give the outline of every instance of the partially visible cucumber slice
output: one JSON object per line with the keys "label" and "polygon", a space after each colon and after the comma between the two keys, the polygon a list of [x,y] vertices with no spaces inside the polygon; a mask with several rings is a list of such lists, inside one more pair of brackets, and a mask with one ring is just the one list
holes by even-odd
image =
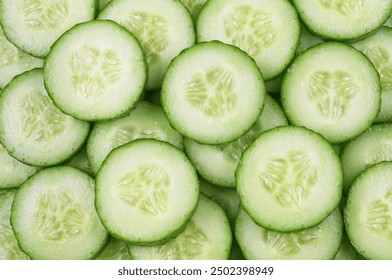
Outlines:
{"label": "partially visible cucumber slice", "polygon": [[99,260],[131,260],[132,258],[129,252],[128,248],[127,243],[121,240],[111,237],[108,243],[105,248],[96,259]]}
{"label": "partially visible cucumber slice", "polygon": [[101,223],[94,207],[94,179],[87,174],[73,167],[62,166],[43,169],[28,179],[17,191],[12,208],[11,217],[11,223],[21,249],[33,259],[91,259],[100,253],[106,243],[108,235]]}
{"label": "partially visible cucumber slice", "polygon": [[294,232],[286,233],[271,231],[265,228],[258,226],[241,207],[236,222],[235,235],[237,240],[246,259],[272,260],[270,259],[281,260],[288,259],[295,260],[324,260],[333,259],[339,249],[342,238],[343,228],[343,220],[339,209],[336,210],[319,224],[313,227]]}
{"label": "partially visible cucumber slice", "polygon": [[208,1],[206,0],[181,0],[181,1],[189,11],[191,14],[194,21],[195,23],[196,21],[200,11],[203,7],[203,5]]}
{"label": "partially visible cucumber slice", "polygon": [[81,151],[65,164],[69,166],[75,167],[87,173],[92,176],[96,175],[95,174],[92,170],[87,156],[87,152],[86,147],[83,147]]}
{"label": "partially visible cucumber slice", "polygon": [[149,247],[145,246],[130,246],[129,250],[134,259],[145,260],[200,260],[227,259],[229,258],[232,241],[232,234],[227,216],[221,207],[215,202],[201,194],[197,210],[188,223],[182,233],[175,238],[162,245]]}
{"label": "partially visible cucumber slice", "polygon": [[34,69],[18,76],[11,81],[3,91],[0,97],[0,140],[3,145],[11,156],[26,164],[37,166],[47,166],[62,163],[77,153],[82,147],[88,135],[90,127],[88,123],[83,122],[63,113],[53,104],[44,87],[43,69]]}

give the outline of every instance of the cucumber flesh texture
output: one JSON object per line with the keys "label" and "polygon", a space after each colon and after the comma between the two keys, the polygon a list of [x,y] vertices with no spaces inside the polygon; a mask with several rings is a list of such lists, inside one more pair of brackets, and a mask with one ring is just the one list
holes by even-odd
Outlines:
{"label": "cucumber flesh texture", "polygon": [[127,243],[121,240],[111,237],[108,244],[107,244],[105,248],[96,259],[99,260],[130,260],[132,259],[130,254],[129,253]]}
{"label": "cucumber flesh texture", "polygon": [[297,14],[294,8],[288,1],[282,0],[263,0],[259,1],[247,0],[233,0],[229,2],[224,0],[213,0],[207,2],[200,13],[196,24],[197,42],[217,40],[237,46],[254,58],[262,72],[265,79],[270,80],[278,76],[288,65],[294,56],[298,44],[300,33],[300,26]]}
{"label": "cucumber flesh texture", "polygon": [[75,168],[66,166],[60,166],[43,169],[28,179],[17,191],[11,213],[11,223],[19,244],[23,251],[33,259],[92,259],[101,251],[106,243],[108,235],[101,223],[94,207],[94,179],[86,173]]}
{"label": "cucumber flesh texture", "polygon": [[379,76],[373,65],[363,54],[352,47],[342,43],[334,42],[326,42],[313,47],[304,52],[294,60],[288,69],[283,80],[281,96],[282,105],[290,122],[295,125],[307,127],[321,134],[332,143],[341,143],[354,138],[369,128],[379,112],[381,99],[381,88]]}
{"label": "cucumber flesh texture", "polygon": [[[242,206],[257,224],[271,230],[288,232],[307,228],[318,224],[330,214],[339,204],[341,199],[343,178],[341,165],[338,156],[332,146],[320,135],[310,130],[300,127],[284,126],[269,130],[261,134],[243,154],[236,173],[237,190]],[[324,198],[320,202],[320,197]]]}
{"label": "cucumber flesh texture", "polygon": [[15,236],[10,223],[11,209],[12,204],[15,194],[15,190],[8,190],[0,193],[0,255],[0,260],[28,260],[29,258],[19,247]]}
{"label": "cucumber flesh texture", "polygon": [[184,49],[191,46],[195,43],[195,33],[192,19],[188,11],[179,1],[163,0],[118,0],[109,4],[98,16],[98,19],[108,19],[116,22],[123,26],[137,37],[146,54],[149,72],[146,89],[157,89],[161,87],[163,76],[171,60],[176,56]]}
{"label": "cucumber flesh texture", "polygon": [[344,179],[344,192],[346,193],[357,176],[361,171],[370,166],[383,161],[392,161],[392,124],[388,123],[384,124],[376,124],[371,127],[365,132],[358,137],[346,144],[343,149],[341,157],[341,161],[343,169]]}
{"label": "cucumber flesh texture", "polygon": [[37,57],[45,57],[49,51],[50,48],[60,35],[78,23],[93,20],[95,16],[96,8],[96,0],[86,0],[82,1],[78,0],[0,0],[0,17],[4,32],[9,40],[20,49],[25,52]]}
{"label": "cucumber flesh texture", "polygon": [[261,113],[265,99],[265,88],[263,78],[254,60],[238,48],[217,41],[200,43],[184,51],[173,60],[166,73],[161,92],[161,102],[166,115],[172,126],[183,135],[199,143],[215,145],[234,141],[244,134],[255,124]]}
{"label": "cucumber flesh texture", "polygon": [[143,51],[136,38],[121,26],[111,21],[103,20],[96,20],[80,24],[69,30],[60,37],[52,47],[44,63],[45,85],[51,98],[62,111],[79,119],[90,121],[96,121],[112,119],[123,115],[130,111],[141,97],[147,77],[147,67]]}
{"label": "cucumber flesh texture", "polygon": [[39,169],[39,167],[30,166],[22,163],[18,161],[14,158],[10,156],[5,148],[0,144],[0,189],[16,188],[20,186],[27,178],[36,173]]}
{"label": "cucumber flesh texture", "polygon": [[353,245],[359,253],[369,259],[373,259],[392,260],[392,245],[391,232],[392,224],[390,219],[392,206],[391,198],[392,192],[392,162],[384,162],[372,166],[363,171],[354,182],[349,191],[346,205],[344,218],[348,237]]}
{"label": "cucumber flesh texture", "polygon": [[196,21],[198,16],[205,3],[208,1],[206,0],[180,0],[189,11],[194,21],[195,23]]}
{"label": "cucumber flesh texture", "polygon": [[30,70],[34,68],[38,68],[43,66],[43,60],[32,56],[21,51],[10,42],[8,40],[5,36],[0,25],[0,88],[4,88],[14,77],[26,71]]}
{"label": "cucumber flesh texture", "polygon": [[215,202],[201,194],[198,207],[194,215],[180,235],[164,244],[150,247],[142,246],[130,246],[130,252],[134,259],[138,260],[220,260],[229,258],[232,241],[232,234],[227,216],[222,208]]}
{"label": "cucumber flesh texture", "polygon": [[371,61],[380,75],[381,85],[382,90],[381,97],[381,108],[375,122],[381,122],[392,121],[392,47],[392,28],[388,27],[381,27],[377,32],[367,37],[364,40],[351,44],[357,49],[364,53]]}
{"label": "cucumber flesh texture", "polygon": [[219,145],[203,145],[186,138],[184,142],[186,151],[191,160],[202,177],[208,181],[219,186],[235,188],[235,173],[242,153],[262,132],[277,126],[288,125],[287,120],[282,110],[276,101],[271,97],[266,94],[265,104],[262,113],[254,126],[244,135],[233,142]]}
{"label": "cucumber flesh texture", "polygon": [[76,155],[69,161],[65,164],[79,169],[87,173],[92,176],[96,175],[95,174],[92,170],[87,156],[87,151],[86,147],[83,147],[80,152]]}
{"label": "cucumber flesh texture", "polygon": [[132,243],[151,244],[163,242],[179,234],[196,209],[199,193],[199,184],[196,172],[194,168],[183,152],[170,144],[153,139],[138,139],[114,149],[107,157],[103,163],[96,177],[96,205],[97,211],[104,225],[113,237]]}
{"label": "cucumber flesh texture", "polygon": [[52,102],[48,96],[44,86],[42,69],[34,69],[18,76],[4,89],[0,98],[0,140],[3,145],[11,156],[24,163],[29,165],[40,166],[46,166],[58,164],[67,160],[78,152],[87,138],[89,131],[89,124],[73,118],[61,112]]}
{"label": "cucumber flesh texture", "polygon": [[236,222],[235,235],[237,240],[246,259],[273,260],[325,260],[332,259],[336,254],[338,250],[342,239],[343,227],[343,220],[340,210],[336,210],[318,225],[297,232],[285,233],[272,231],[257,225],[246,212],[241,207]]}
{"label": "cucumber flesh texture", "polygon": [[321,37],[328,39],[341,40],[345,41],[355,39],[366,35],[379,28],[387,19],[390,16],[392,8],[392,1],[388,0],[375,0],[369,1],[347,0],[292,0],[293,4],[296,6],[299,16],[303,22],[311,32],[316,34]]}
{"label": "cucumber flesh texture", "polygon": [[95,124],[90,134],[87,144],[87,148],[88,158],[93,172],[96,174],[105,158],[114,148],[137,139],[146,138],[153,138],[159,140],[168,142],[181,149],[183,148],[183,140],[181,135],[171,127],[162,109],[159,107],[146,101],[139,102],[137,107],[126,116],[117,120],[99,123]]}

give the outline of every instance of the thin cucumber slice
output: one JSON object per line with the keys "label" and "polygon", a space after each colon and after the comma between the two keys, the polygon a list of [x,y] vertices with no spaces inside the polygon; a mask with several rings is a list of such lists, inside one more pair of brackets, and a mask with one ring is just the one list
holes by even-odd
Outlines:
{"label": "thin cucumber slice", "polygon": [[111,21],[96,20],[77,25],[62,35],[52,47],[44,63],[45,85],[52,100],[62,111],[79,119],[90,121],[96,121],[116,118],[130,111],[141,97],[147,78],[147,67],[143,52],[136,38],[121,26]]}
{"label": "thin cucumber slice", "polygon": [[43,66],[43,60],[32,56],[21,51],[11,43],[7,40],[0,25],[0,88],[4,88],[14,77],[26,71],[30,70],[34,68],[38,68]]}
{"label": "thin cucumber slice", "polygon": [[344,231],[342,238],[342,239],[339,250],[336,255],[335,254],[334,260],[357,260],[359,259],[359,255],[358,253],[352,245],[345,232]]}
{"label": "thin cucumber slice", "polygon": [[313,226],[321,222],[339,205],[342,194],[342,168],[338,156],[332,146],[320,135],[310,130],[300,127],[283,126],[269,130],[261,134],[243,154],[236,173],[237,190],[242,206],[257,224],[272,230],[285,232],[299,230]]}
{"label": "thin cucumber slice", "polygon": [[388,0],[374,0],[370,1],[358,0],[293,0],[292,2],[296,7],[300,18],[310,31],[318,35],[327,39],[340,40],[352,40],[368,34],[380,27],[387,20],[391,13],[392,9],[392,1]]}
{"label": "thin cucumber slice", "polygon": [[113,1],[111,0],[98,0],[98,10],[101,11],[105,8],[110,1]]}
{"label": "thin cucumber slice", "polygon": [[87,152],[89,161],[94,174],[96,174],[105,158],[114,148],[130,142],[137,139],[146,138],[153,138],[159,140],[168,142],[181,149],[183,148],[183,143],[182,136],[171,127],[162,109],[159,107],[146,101],[141,101],[136,108],[125,117],[112,121],[96,123],[91,132],[87,144]]}
{"label": "thin cucumber slice", "polygon": [[180,235],[164,244],[150,247],[144,246],[129,246],[130,254],[137,260],[216,260],[229,258],[232,241],[232,234],[227,216],[222,208],[215,202],[203,195],[200,195],[200,199],[197,210]]}
{"label": "thin cucumber slice", "polygon": [[163,242],[179,234],[190,219],[197,206],[199,194],[199,184],[196,172],[194,168],[183,152],[170,144],[153,139],[140,139],[121,146],[113,150],[104,161],[96,177],[96,207],[102,222],[113,237],[132,243],[149,244]]}
{"label": "thin cucumber slice", "polygon": [[0,140],[3,145],[11,156],[24,163],[29,165],[40,166],[47,166],[61,163],[69,159],[79,151],[86,140],[89,132],[89,124],[73,118],[63,113],[53,104],[44,87],[43,69],[35,69],[24,73],[14,78],[3,91],[0,97]]}
{"label": "thin cucumber slice", "polygon": [[188,11],[180,1],[176,0],[117,0],[109,3],[103,11],[98,16],[99,19],[108,19],[116,22],[123,26],[137,37],[146,54],[148,65],[148,81],[146,87],[148,90],[161,88],[163,76],[171,60],[184,49],[191,46],[195,43],[195,33],[192,19]]}
{"label": "thin cucumber slice", "polygon": [[304,229],[298,232],[286,233],[272,231],[257,225],[246,212],[241,207],[236,222],[235,235],[237,240],[246,259],[273,260],[324,260],[333,259],[339,249],[341,243],[343,230],[343,219],[340,210],[336,210],[319,224],[313,227]]}
{"label": "thin cucumber slice", "polygon": [[363,40],[352,44],[357,49],[364,53],[371,61],[374,65],[380,76],[382,92],[381,95],[381,108],[375,122],[379,122],[392,121],[392,46],[392,28],[388,27],[381,27],[377,32],[369,36]]}
{"label": "thin cucumber slice", "polygon": [[95,174],[92,170],[88,159],[86,146],[85,148],[84,146],[79,153],[69,160],[66,164],[66,165],[74,167],[79,169],[87,173],[92,176],[96,175]]}
{"label": "thin cucumber slice", "polygon": [[392,14],[384,24],[384,26],[391,27],[392,27]]}
{"label": "thin cucumber slice", "polygon": [[286,73],[282,84],[281,99],[282,105],[290,122],[295,125],[307,127],[321,134],[332,143],[342,143],[355,137],[369,128],[379,112],[381,99],[381,89],[379,75],[371,62],[360,52],[354,48],[345,44],[336,42],[327,42],[312,47],[304,52],[293,61]]}
{"label": "thin cucumber slice", "polygon": [[373,259],[392,260],[392,222],[391,218],[392,200],[392,162],[384,162],[371,166],[359,174],[349,191],[344,216],[347,234],[351,242],[360,254],[369,259]]}
{"label": "thin cucumber slice", "polygon": [[101,251],[106,243],[108,235],[101,223],[94,207],[94,179],[87,174],[73,167],[63,166],[43,169],[31,177],[17,190],[11,212],[11,223],[21,249],[33,259],[92,259]]}
{"label": "thin cucumber slice", "polygon": [[238,48],[216,41],[197,44],[184,51],[172,61],[165,75],[161,93],[161,103],[168,119],[172,126],[183,135],[197,142],[212,145],[230,142],[235,140],[244,134],[255,124],[261,113],[265,98],[265,88],[263,78],[254,60]]}
{"label": "thin cucumber slice", "polygon": [[198,16],[205,3],[208,1],[206,0],[181,0],[181,1],[189,11],[194,21],[195,23],[196,21]]}
{"label": "thin cucumber slice", "polygon": [[15,188],[20,186],[23,182],[27,180],[27,178],[36,173],[39,169],[39,167],[30,166],[22,163],[18,161],[14,158],[10,156],[5,148],[0,144],[0,190],[2,189]]}
{"label": "thin cucumber slice", "polygon": [[392,123],[386,123],[384,124],[377,124],[372,126],[365,132],[353,140],[347,143],[344,147],[341,156],[341,161],[343,169],[344,179],[344,191],[347,192],[355,178],[361,171],[370,166],[383,161],[392,161]]}
{"label": "thin cucumber slice", "polygon": [[196,26],[198,42],[216,40],[237,46],[254,58],[262,72],[265,79],[270,80],[278,76],[288,65],[294,56],[298,44],[300,33],[300,24],[294,7],[287,0],[233,0],[229,1],[225,0],[209,0],[205,5],[199,15]]}
{"label": "thin cucumber slice", "polygon": [[235,141],[219,145],[206,145],[200,144],[192,140],[186,138],[184,142],[186,152],[189,157],[195,166],[200,175],[208,181],[216,185],[224,187],[235,187],[235,174],[242,152],[264,131],[279,126],[288,125],[287,120],[284,113],[276,101],[271,97],[266,94],[265,104],[262,113],[254,126],[244,135]]}
{"label": "thin cucumber slice", "polygon": [[12,203],[14,199],[15,194],[15,190],[8,190],[0,193],[0,260],[28,260],[29,258],[19,247],[15,236],[10,223],[11,209]]}
{"label": "thin cucumber slice", "polygon": [[0,18],[1,24],[7,37],[12,43],[25,52],[37,57],[45,57],[49,51],[50,48],[60,35],[78,23],[92,20],[95,16],[96,8],[96,0],[0,0]]}
{"label": "thin cucumber slice", "polygon": [[105,248],[96,259],[99,260],[131,260],[132,258],[130,254],[129,253],[127,243],[121,240],[111,237],[108,243]]}

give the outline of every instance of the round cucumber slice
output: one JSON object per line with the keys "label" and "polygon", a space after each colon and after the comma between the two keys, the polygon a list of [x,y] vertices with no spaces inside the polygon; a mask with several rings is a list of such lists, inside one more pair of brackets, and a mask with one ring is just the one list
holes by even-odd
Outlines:
{"label": "round cucumber slice", "polygon": [[272,230],[284,232],[299,230],[313,226],[321,222],[339,205],[342,194],[342,169],[339,158],[334,149],[322,136],[310,130],[300,127],[283,126],[269,130],[261,134],[242,155],[236,174],[237,190],[242,206],[255,222],[261,226]]}
{"label": "round cucumber slice", "polygon": [[0,0],[0,18],[1,24],[8,39],[21,50],[38,57],[45,57],[49,51],[50,48],[59,36],[76,24],[94,19],[96,10],[96,0]]}
{"label": "round cucumber slice", "polygon": [[191,46],[195,43],[195,32],[191,16],[188,11],[180,1],[176,0],[117,0],[109,3],[105,8],[98,16],[98,19],[106,19],[115,21],[136,36],[140,43],[146,54],[148,66],[148,80],[146,86],[148,90],[161,88],[163,76],[171,60],[184,49]]}
{"label": "round cucumber slice", "polygon": [[132,243],[147,244],[159,243],[178,235],[192,216],[197,206],[199,194],[199,183],[195,169],[183,152],[170,144],[153,139],[139,139],[114,149],[107,157],[100,168],[96,177],[96,207],[102,222],[113,237]]}
{"label": "round cucumber slice", "polygon": [[321,134],[332,143],[342,143],[355,137],[369,128],[379,112],[381,99],[381,89],[379,75],[371,62],[360,52],[354,48],[343,43],[333,42],[326,42],[312,47],[304,52],[293,61],[285,74],[282,85],[281,98],[282,105],[290,122],[295,125],[306,127]]}
{"label": "round cucumber slice", "polygon": [[147,67],[143,51],[135,37],[124,28],[114,22],[106,20],[96,20],[85,23],[77,25],[63,34],[52,47],[44,63],[45,85],[49,94],[55,104],[65,113],[86,121],[98,121],[116,118],[130,111],[141,97],[147,78]]}
{"label": "round cucumber slice", "polygon": [[204,195],[200,195],[200,199],[197,210],[188,223],[182,233],[175,238],[162,245],[152,246],[129,246],[130,254],[137,260],[211,260],[228,259],[230,255],[230,251],[232,242],[232,234],[227,216],[222,208],[216,203]]}
{"label": "round cucumber slice", "polygon": [[265,79],[270,80],[278,76],[286,68],[293,58],[299,41],[300,33],[300,23],[295,9],[288,0],[233,0],[229,1],[225,0],[209,0],[202,9],[198,17],[196,27],[198,42],[216,40],[239,47],[255,59]]}
{"label": "round cucumber slice", "polygon": [[348,237],[359,253],[368,259],[375,259],[392,260],[392,223],[391,219],[392,199],[392,162],[384,162],[372,166],[363,171],[356,179],[349,191],[346,205],[344,218]]}
{"label": "round cucumber slice", "polygon": [[63,113],[53,104],[44,87],[43,69],[35,69],[24,73],[16,77],[9,83],[0,96],[0,140],[3,145],[11,156],[26,164],[36,166],[46,166],[58,164],[66,161],[78,152],[82,147],[87,138],[90,127],[88,123],[83,122]]}
{"label": "round cucumber slice", "polygon": [[255,124],[261,113],[264,103],[266,92],[263,78],[254,60],[238,48],[218,41],[200,43],[185,50],[172,61],[165,75],[161,93],[161,103],[168,119],[172,126],[183,135],[199,143],[215,145],[230,142],[235,140],[247,132]]}
{"label": "round cucumber slice", "polygon": [[101,223],[94,207],[94,179],[87,174],[73,167],[63,166],[43,169],[28,179],[17,191],[12,208],[11,217],[11,223],[21,249],[33,259],[45,259],[49,260],[60,259],[92,259],[102,250],[106,243],[108,235]]}
{"label": "round cucumber slice", "polygon": [[245,211],[241,207],[236,221],[235,236],[246,259],[261,260],[328,260],[333,259],[339,249],[341,243],[343,231],[343,219],[340,210],[336,210],[318,225],[295,232],[286,233],[274,231],[258,226]]}
{"label": "round cucumber slice", "polygon": [[111,237],[108,243],[105,248],[96,259],[99,260],[132,260],[131,255],[130,255],[128,250],[127,243],[121,240]]}
{"label": "round cucumber slice", "polygon": [[183,143],[182,136],[171,127],[162,109],[159,107],[146,101],[142,101],[125,117],[111,121],[97,123],[94,125],[87,142],[87,154],[92,170],[96,174],[105,158],[113,149],[136,139],[147,138],[153,138],[159,140],[168,142],[181,149],[183,148]]}

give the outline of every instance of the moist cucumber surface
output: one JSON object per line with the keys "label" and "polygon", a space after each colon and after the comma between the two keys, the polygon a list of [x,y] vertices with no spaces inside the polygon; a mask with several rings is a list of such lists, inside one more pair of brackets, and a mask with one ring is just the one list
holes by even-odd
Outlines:
{"label": "moist cucumber surface", "polygon": [[195,33],[192,18],[188,11],[180,1],[176,0],[117,0],[109,3],[103,11],[98,15],[98,19],[108,19],[116,22],[123,26],[137,37],[146,54],[148,66],[148,81],[145,89],[160,89],[163,76],[171,60],[180,52],[184,49],[191,46],[195,43]]}
{"label": "moist cucumber surface", "polygon": [[94,19],[96,10],[96,0],[0,0],[0,21],[6,36],[12,43],[25,52],[38,57],[45,57],[49,51],[50,47],[57,39],[62,34],[77,23],[88,21]]}
{"label": "moist cucumber surface", "polygon": [[63,113],[53,104],[44,87],[44,79],[42,69],[34,69],[18,76],[9,83],[0,96],[0,142],[6,149],[11,156],[24,163],[29,165],[40,166],[46,166],[58,164],[67,160],[78,152],[82,147],[88,136],[90,125]]}
{"label": "moist cucumber surface", "polygon": [[88,121],[101,121],[116,118],[125,114],[135,107],[136,103],[141,97],[147,78],[147,67],[143,51],[135,37],[124,28],[112,21],[104,20],[96,20],[85,23],[79,24],[62,35],[52,47],[44,63],[45,86],[54,103],[64,112],[77,118]]}
{"label": "moist cucumber surface", "polygon": [[166,115],[172,126],[184,136],[200,143],[216,145],[233,141],[247,132],[255,123],[259,117],[263,108],[266,94],[263,77],[253,59],[244,52],[237,48],[217,41],[200,43],[185,50],[172,61],[165,75],[161,93],[161,102]]}
{"label": "moist cucumber surface", "polygon": [[111,121],[96,123],[93,127],[88,139],[87,146],[87,154],[93,173],[97,173],[102,163],[111,150],[119,146],[140,138],[152,138],[163,141],[166,141],[181,149],[183,148],[183,140],[181,135],[171,127],[162,109],[159,107],[147,101],[142,101],[125,117]]}
{"label": "moist cucumber surface", "polygon": [[72,167],[63,166],[43,169],[30,178],[18,189],[12,206],[11,217],[11,223],[20,247],[28,255],[33,259],[92,259],[101,251],[106,243],[108,235],[101,223],[94,207],[94,179],[86,173]]}
{"label": "moist cucumber surface", "polygon": [[297,9],[299,16],[308,29],[319,36],[329,39],[336,40],[343,40],[343,41],[355,39],[368,34],[376,30],[383,25],[390,15],[392,10],[392,1],[388,0],[374,0],[370,1],[358,0],[293,0],[292,2]]}
{"label": "moist cucumber surface", "polygon": [[236,175],[236,188],[243,208],[252,218],[259,225],[272,230],[284,232],[300,230],[318,224],[328,216],[339,204],[341,199],[343,178],[341,165],[338,156],[332,146],[320,135],[310,130],[300,127],[284,126],[269,130],[261,134],[243,154]]}
{"label": "moist cucumber surface", "polygon": [[182,151],[168,143],[152,139],[139,139],[114,149],[107,157],[100,168],[96,177],[96,198],[95,205],[102,222],[112,236],[130,243],[147,244],[161,243],[178,235],[192,216],[197,206],[199,194],[199,183],[195,169]]}
{"label": "moist cucumber surface", "polygon": [[294,56],[297,47],[300,34],[300,26],[296,11],[289,1],[283,0],[234,0],[230,1],[222,0],[210,0],[205,4],[198,17],[196,26],[197,38],[198,42],[216,40],[237,46],[254,58],[262,72],[265,79],[270,80],[278,76],[287,66]]}
{"label": "moist cucumber surface", "polygon": [[295,232],[285,233],[272,231],[257,225],[246,212],[241,207],[236,221],[235,234],[237,240],[246,259],[282,260],[286,259],[303,260],[324,260],[333,259],[339,249],[342,238],[343,228],[343,219],[339,209],[336,210],[318,225]]}
{"label": "moist cucumber surface", "polygon": [[327,42],[314,46],[295,58],[285,74],[282,85],[281,98],[282,106],[290,122],[294,125],[307,127],[321,134],[331,143],[341,143],[354,138],[369,128],[379,112],[381,100],[381,86],[379,76],[372,63],[360,52],[354,48],[342,43],[334,42]]}
{"label": "moist cucumber surface", "polygon": [[382,162],[366,169],[358,175],[349,191],[346,205],[344,218],[348,237],[353,245],[359,253],[368,259],[375,259],[392,260],[392,245],[391,232],[392,224],[390,220],[392,203],[391,197],[392,197],[392,162]]}
{"label": "moist cucumber surface", "polygon": [[145,246],[129,246],[129,250],[134,259],[138,260],[211,260],[228,259],[230,255],[230,251],[232,242],[232,233],[230,227],[229,221],[222,207],[204,195],[200,195],[200,200],[196,211],[192,218],[187,224],[184,230],[176,238],[172,239],[166,243],[161,245],[149,247]]}

